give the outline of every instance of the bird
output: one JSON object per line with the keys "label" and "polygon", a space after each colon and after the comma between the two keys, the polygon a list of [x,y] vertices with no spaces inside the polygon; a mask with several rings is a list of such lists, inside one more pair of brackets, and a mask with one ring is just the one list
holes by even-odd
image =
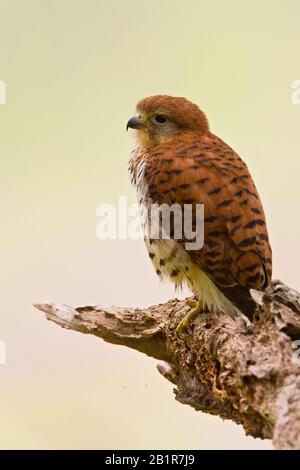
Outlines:
{"label": "bird", "polygon": [[[149,226],[144,236],[147,249],[157,275],[162,279],[170,279],[177,288],[186,285],[197,299],[177,327],[178,334],[188,329],[197,315],[204,311],[214,313],[223,312],[233,317],[240,316],[250,323],[253,319],[256,306],[250,292],[251,288],[262,292],[269,286],[272,276],[272,254],[264,210],[257,190],[247,166],[235,151],[220,138],[212,133],[206,115],[199,106],[182,97],[175,97],[167,95],[155,95],[140,100],[136,107],[136,114],[127,121],[126,129],[134,129],[136,141],[129,163],[129,171],[132,182],[135,186],[144,226]],[[203,241],[201,248],[195,249],[188,248],[186,235],[179,238],[172,237],[176,228],[175,215],[171,221],[170,237],[165,239],[160,231],[157,237],[148,236],[151,225],[150,208],[165,205],[170,208],[174,203],[181,208],[186,204],[192,205],[192,224],[195,229],[196,206],[201,204],[204,208]]]}

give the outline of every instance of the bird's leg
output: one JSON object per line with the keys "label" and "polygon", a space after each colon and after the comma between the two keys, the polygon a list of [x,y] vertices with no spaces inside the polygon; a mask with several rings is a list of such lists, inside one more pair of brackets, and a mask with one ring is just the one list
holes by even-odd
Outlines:
{"label": "bird's leg", "polygon": [[191,322],[197,315],[201,313],[202,309],[202,302],[199,300],[198,299],[196,306],[189,311],[181,321],[177,327],[175,331],[179,334],[184,330],[189,328]]}

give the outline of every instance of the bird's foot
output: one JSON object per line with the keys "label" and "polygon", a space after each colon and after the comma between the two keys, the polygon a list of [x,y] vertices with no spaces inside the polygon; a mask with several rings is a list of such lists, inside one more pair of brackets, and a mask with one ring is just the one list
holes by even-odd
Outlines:
{"label": "bird's foot", "polygon": [[200,314],[202,310],[202,305],[200,301],[198,301],[196,305],[196,307],[192,308],[185,316],[178,325],[176,329],[176,332],[179,334],[186,330],[190,327],[190,324],[194,318]]}
{"label": "bird's foot", "polygon": [[187,305],[191,308],[196,308],[197,304],[198,303],[196,298],[191,297],[186,299],[185,300],[186,305]]}

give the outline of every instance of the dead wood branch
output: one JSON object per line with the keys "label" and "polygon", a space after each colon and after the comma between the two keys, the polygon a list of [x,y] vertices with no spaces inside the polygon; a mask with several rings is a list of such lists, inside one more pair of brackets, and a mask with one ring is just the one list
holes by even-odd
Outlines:
{"label": "dead wood branch", "polygon": [[258,305],[253,323],[249,327],[241,320],[234,320],[222,313],[218,315],[203,313],[195,319],[189,331],[178,335],[176,331],[176,326],[189,308],[185,301],[171,300],[167,303],[143,309],[89,306],[73,308],[65,305],[61,306],[48,303],[35,305],[38,309],[46,313],[46,318],[65,328],[97,336],[110,343],[127,346],[167,363],[158,367],[160,373],[175,385],[174,393],[177,400],[194,408],[243,425],[246,433],[252,436],[272,440],[276,449],[300,449],[300,360],[297,349],[300,351],[300,294],[278,281],[274,281],[271,288],[265,294],[254,292],[253,296]]}

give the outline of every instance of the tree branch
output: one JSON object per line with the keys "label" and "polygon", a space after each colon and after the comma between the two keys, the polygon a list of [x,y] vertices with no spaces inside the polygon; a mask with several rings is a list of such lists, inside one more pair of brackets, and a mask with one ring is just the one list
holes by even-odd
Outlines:
{"label": "tree branch", "polygon": [[253,297],[257,304],[257,309],[253,322],[248,326],[240,319],[235,320],[222,313],[215,315],[205,312],[196,317],[188,332],[177,335],[176,326],[189,309],[185,301],[171,300],[163,304],[144,309],[106,308],[91,306],[73,308],[66,305],[61,306],[50,303],[34,305],[40,310],[46,313],[46,318],[65,328],[97,336],[110,343],[127,346],[160,360],[165,361],[166,365],[159,365],[158,370],[167,379],[176,385],[174,391],[176,400],[200,410],[243,425],[246,434],[265,439],[272,439],[276,449],[300,449],[300,357],[300,294],[278,281],[274,281],[267,293],[253,292]]}

